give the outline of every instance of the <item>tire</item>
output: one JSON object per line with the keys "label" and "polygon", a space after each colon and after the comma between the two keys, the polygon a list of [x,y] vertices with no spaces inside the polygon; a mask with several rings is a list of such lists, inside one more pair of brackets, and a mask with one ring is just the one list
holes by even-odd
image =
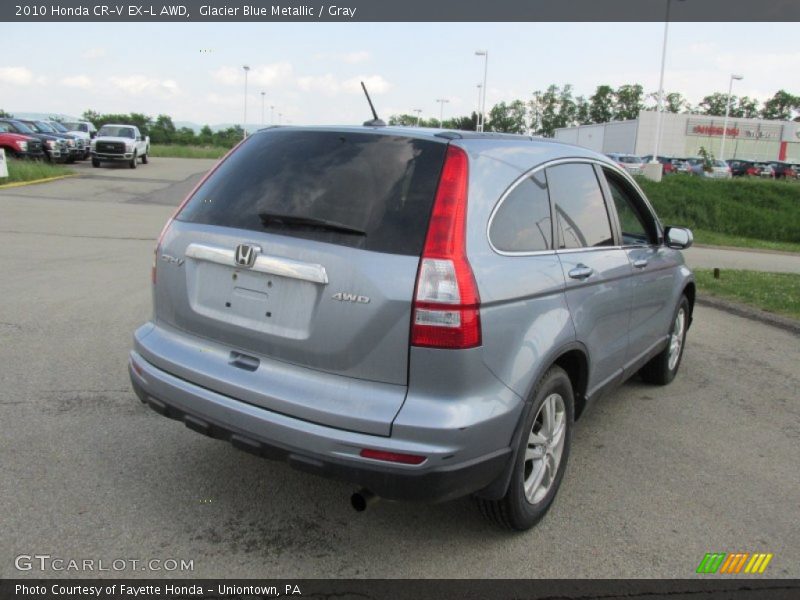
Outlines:
{"label": "tire", "polygon": [[137,156],[135,152],[132,158],[129,162],[129,166],[132,170],[137,168]]}
{"label": "tire", "polygon": [[669,343],[666,348],[640,369],[640,375],[645,382],[658,385],[667,385],[673,380],[679,369],[685,345],[685,339],[691,313],[687,297],[683,294],[676,309],[671,323]]}
{"label": "tire", "polygon": [[570,450],[574,418],[574,398],[571,382],[566,372],[558,366],[552,366],[537,384],[526,412],[523,431],[517,451],[511,481],[504,497],[499,500],[476,499],[480,511],[487,519],[504,528],[520,531],[529,529],[542,519],[552,504],[564,474]]}
{"label": "tire", "polygon": [[95,168],[99,168],[101,163],[100,164],[100,160],[96,158],[93,158],[92,161],[92,166]]}
{"label": "tire", "polygon": [[142,160],[142,164],[148,164],[148,156],[146,153],[142,155],[141,160]]}

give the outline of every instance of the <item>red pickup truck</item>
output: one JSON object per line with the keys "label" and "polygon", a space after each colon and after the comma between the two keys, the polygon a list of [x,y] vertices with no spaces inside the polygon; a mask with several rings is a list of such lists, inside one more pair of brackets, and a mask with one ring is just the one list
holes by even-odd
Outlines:
{"label": "red pickup truck", "polygon": [[12,132],[8,125],[0,122],[0,148],[5,150],[6,157],[44,159],[45,155],[41,141],[33,137]]}

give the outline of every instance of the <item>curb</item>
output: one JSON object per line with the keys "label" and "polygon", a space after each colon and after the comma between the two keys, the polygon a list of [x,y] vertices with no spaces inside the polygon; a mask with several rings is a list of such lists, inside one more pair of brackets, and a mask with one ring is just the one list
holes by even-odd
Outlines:
{"label": "curb", "polygon": [[703,295],[696,298],[696,303],[701,305],[710,307],[727,312],[734,315],[753,320],[776,327],[796,335],[800,335],[800,321],[792,318],[774,314],[748,305],[716,297]]}
{"label": "curb", "polygon": [[15,182],[0,185],[0,189],[6,189],[42,183],[68,178],[76,177],[79,175],[75,173],[71,174],[39,179],[27,181]]}
{"label": "curb", "polygon": [[702,244],[693,243],[692,247],[708,249],[732,251],[741,252],[784,255],[789,256],[800,256],[800,252],[793,252],[791,251],[759,248],[739,247],[718,245]]}

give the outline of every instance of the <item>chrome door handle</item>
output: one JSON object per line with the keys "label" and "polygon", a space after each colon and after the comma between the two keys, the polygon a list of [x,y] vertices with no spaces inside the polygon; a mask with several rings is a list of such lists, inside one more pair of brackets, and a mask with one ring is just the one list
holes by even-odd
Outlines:
{"label": "chrome door handle", "polygon": [[589,277],[594,273],[592,268],[582,264],[578,264],[575,268],[571,269],[568,273],[569,277],[574,279],[581,280],[585,279]]}
{"label": "chrome door handle", "polygon": [[644,268],[648,265],[648,261],[645,259],[638,259],[633,262],[633,266],[638,269]]}

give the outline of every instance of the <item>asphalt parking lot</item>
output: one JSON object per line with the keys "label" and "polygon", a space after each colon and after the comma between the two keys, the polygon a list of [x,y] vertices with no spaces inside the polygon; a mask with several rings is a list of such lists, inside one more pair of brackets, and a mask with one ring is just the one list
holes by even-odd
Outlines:
{"label": "asphalt parking lot", "polygon": [[482,520],[468,498],[436,507],[384,502],[358,515],[348,505],[352,486],[315,477],[251,456],[197,434],[143,406],[130,389],[126,369],[132,331],[150,316],[149,270],[155,238],[173,208],[214,161],[157,158],[137,169],[76,167],[82,177],[0,191],[0,421],[4,433],[0,438],[0,536],[0,577],[122,575],[155,578],[167,573],[128,569],[118,573],[16,571],[17,555],[46,554],[67,559],[193,559],[194,571],[168,574],[198,577],[660,577],[691,577],[706,552],[772,552],[769,576],[800,577],[800,339],[794,334],[705,307],[697,307],[680,375],[664,389],[632,381],[595,405],[577,424],[569,469],[552,511],[536,529],[523,534],[505,534]]}

